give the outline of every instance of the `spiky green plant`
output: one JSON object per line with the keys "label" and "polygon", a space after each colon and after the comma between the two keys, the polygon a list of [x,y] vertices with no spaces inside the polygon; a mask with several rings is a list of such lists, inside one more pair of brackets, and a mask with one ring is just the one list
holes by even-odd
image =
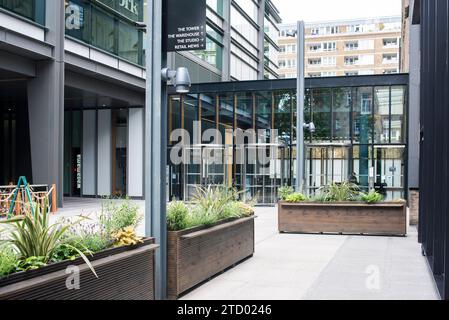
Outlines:
{"label": "spiky green plant", "polygon": [[346,181],[341,183],[333,183],[320,189],[320,199],[325,202],[336,202],[355,201],[360,200],[361,195],[360,188],[356,184]]}
{"label": "spiky green plant", "polygon": [[90,262],[83,252],[76,248],[64,242],[64,237],[71,225],[58,222],[50,224],[50,215],[47,204],[42,211],[36,205],[33,213],[28,213],[22,216],[9,220],[0,222],[8,224],[11,228],[6,241],[9,245],[17,251],[21,261],[26,261],[34,258],[38,258],[40,263],[44,264],[48,264],[53,257],[56,250],[62,245],[69,246],[79,254],[83,259],[95,275],[97,275]]}
{"label": "spiky green plant", "polygon": [[226,215],[227,209],[226,211],[227,205],[231,202],[235,202],[238,197],[239,193],[237,191],[224,188],[208,186],[207,188],[198,187],[192,201],[199,213],[198,214],[202,216],[203,220],[207,221],[210,216],[213,221],[214,217],[221,219],[230,218]]}

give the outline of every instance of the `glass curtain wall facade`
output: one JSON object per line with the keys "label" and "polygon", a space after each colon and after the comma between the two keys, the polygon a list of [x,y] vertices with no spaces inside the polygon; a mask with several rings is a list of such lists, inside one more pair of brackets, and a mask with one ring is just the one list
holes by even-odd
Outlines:
{"label": "glass curtain wall facade", "polygon": [[[306,187],[309,195],[328,183],[350,180],[356,183],[364,190],[375,188],[389,199],[406,198],[407,99],[407,83],[397,85],[329,86],[312,87],[309,83],[306,95],[305,119],[315,123],[317,130],[312,134],[306,131]],[[248,197],[267,204],[276,202],[277,187],[284,185],[295,185],[296,173],[296,93],[293,83],[274,81],[261,82],[243,82],[244,87],[254,87],[246,91],[239,90],[236,84],[231,90],[227,84],[196,85],[188,96],[170,95],[169,129],[185,128],[192,137],[191,124],[193,119],[199,120],[202,133],[207,128],[218,128],[222,138],[217,144],[234,158],[233,165],[223,165],[220,172],[225,177],[217,182],[246,191]],[[236,163],[240,145],[227,130],[276,130],[277,138],[269,139],[276,131],[268,131],[258,136],[256,143],[245,140],[243,164]],[[171,197],[184,198],[185,179],[190,179],[189,167],[172,165],[172,171],[176,172],[171,183]],[[248,162],[248,149],[269,146],[269,162],[262,166]],[[196,174],[207,178],[206,165],[202,163],[196,167]],[[207,185],[206,179],[189,180],[189,189],[194,185]],[[170,148],[174,147],[178,141],[172,141]],[[260,90],[257,86],[264,86],[269,89]]]}
{"label": "glass curtain wall facade", "polygon": [[66,0],[66,35],[71,38],[93,46],[106,52],[117,56],[129,62],[143,66],[144,64],[144,48],[143,44],[144,34],[144,30],[136,23],[144,21],[144,0],[125,1],[109,0],[92,1],[76,0]]}
{"label": "glass curtain wall facade", "polygon": [[279,13],[270,0],[235,0],[231,1],[215,0],[207,0],[207,41],[205,50],[182,53],[173,53],[173,68],[184,66],[188,68],[193,82],[198,83],[237,80],[278,79],[277,53],[279,49],[277,45],[278,30],[277,25],[281,20]]}
{"label": "glass curtain wall facade", "polygon": [[0,0],[0,8],[10,11],[20,16],[33,21],[41,25],[45,25],[45,0]]}

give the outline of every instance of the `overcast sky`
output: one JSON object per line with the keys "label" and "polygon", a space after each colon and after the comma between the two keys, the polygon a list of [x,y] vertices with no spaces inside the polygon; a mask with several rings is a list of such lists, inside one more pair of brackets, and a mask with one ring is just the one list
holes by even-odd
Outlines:
{"label": "overcast sky", "polygon": [[330,20],[348,19],[367,18],[383,16],[401,15],[401,0],[272,0],[280,11],[284,23],[288,23],[295,22],[299,20],[303,20],[307,22],[312,22]]}

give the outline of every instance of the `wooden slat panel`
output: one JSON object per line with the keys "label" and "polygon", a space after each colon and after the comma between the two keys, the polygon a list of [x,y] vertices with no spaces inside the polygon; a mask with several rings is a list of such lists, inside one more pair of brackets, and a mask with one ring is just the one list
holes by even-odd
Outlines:
{"label": "wooden slat panel", "polygon": [[196,230],[190,234],[179,233],[175,232],[169,232],[168,243],[168,286],[169,298],[175,299],[181,294],[254,254],[255,247],[254,238],[254,217],[227,222],[208,229],[200,230]]}
{"label": "wooden slat panel", "polygon": [[375,205],[370,205],[358,203],[348,204],[314,204],[310,203],[290,204],[280,203],[278,211],[279,219],[279,232],[286,232],[311,233],[332,233],[355,234],[390,235],[406,235],[406,202],[401,202],[399,206],[397,202],[390,206],[386,203]]}
{"label": "wooden slat panel", "polygon": [[66,280],[68,276],[64,270],[52,272],[12,284],[0,287],[0,299],[5,300],[126,300],[154,300],[154,252],[158,246],[151,244],[129,251],[127,251],[97,260],[92,263],[99,277],[98,279],[94,276],[86,264],[79,266],[80,270],[80,290],[68,290],[66,286]]}

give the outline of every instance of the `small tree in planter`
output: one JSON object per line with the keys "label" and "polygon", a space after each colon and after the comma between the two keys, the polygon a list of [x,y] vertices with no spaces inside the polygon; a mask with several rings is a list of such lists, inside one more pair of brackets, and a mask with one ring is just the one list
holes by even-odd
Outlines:
{"label": "small tree in planter", "polygon": [[169,204],[167,212],[168,238],[168,294],[170,299],[175,299],[190,289],[254,254],[254,210],[251,205],[238,201],[238,193],[231,189],[209,187],[204,189],[199,189],[191,205],[176,201]]}
{"label": "small tree in planter", "polygon": [[367,193],[361,192],[358,186],[349,182],[335,183],[320,189],[316,196],[309,198],[299,193],[284,194],[278,206],[279,232],[318,233],[361,234],[386,235],[406,235],[406,204],[404,200],[389,202],[384,202],[381,195],[374,191]]}
{"label": "small tree in planter", "polygon": [[[136,236],[134,229],[139,221],[138,209],[126,202],[120,206],[104,206],[98,223],[82,223],[88,218],[82,217],[74,221],[62,220],[51,224],[49,213],[45,209],[40,213],[38,208],[34,213],[26,212],[24,216],[2,223],[11,226],[4,231],[0,255],[0,260],[6,262],[0,264],[0,299],[149,299],[153,298],[153,255],[156,248],[153,239],[142,239]],[[70,290],[67,286],[66,269],[71,266],[78,266],[80,286],[77,290]],[[143,271],[151,273],[143,275],[139,285],[130,288],[131,279]],[[136,256],[142,257],[137,261]],[[143,295],[142,290],[146,291]]]}

